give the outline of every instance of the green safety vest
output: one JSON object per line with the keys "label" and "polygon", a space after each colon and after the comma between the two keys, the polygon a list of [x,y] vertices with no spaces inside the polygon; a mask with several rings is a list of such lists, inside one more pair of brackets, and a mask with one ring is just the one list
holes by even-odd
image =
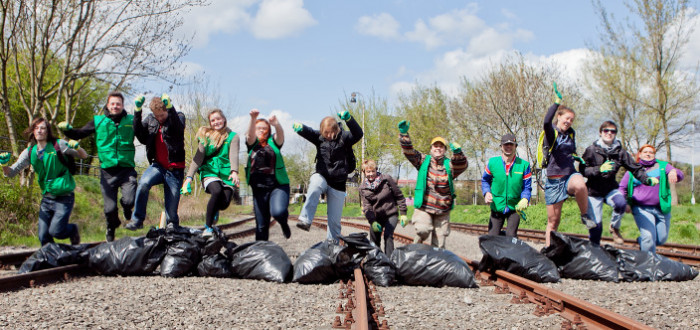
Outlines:
{"label": "green safety vest", "polygon": [[[424,196],[427,184],[427,178],[431,157],[430,155],[427,155],[421,165],[417,178],[415,191],[414,198],[414,208],[420,208],[423,204]],[[443,163],[447,174],[448,174],[448,179],[450,191],[450,195],[453,199],[451,209],[455,208],[454,207],[454,200],[455,196],[453,182],[453,178],[452,173],[450,167],[450,160],[446,156]]]}
{"label": "green safety vest", "polygon": [[503,213],[507,205],[510,210],[515,210],[515,207],[521,199],[521,194],[523,190],[524,183],[523,179],[524,173],[527,168],[529,163],[518,157],[515,158],[508,174],[505,171],[505,165],[501,156],[497,156],[490,159],[487,166],[493,178],[491,186],[491,192],[493,197],[493,201],[490,205],[492,211]]}
{"label": "green safety vest", "polygon": [[231,167],[229,156],[230,144],[236,133],[231,131],[223,144],[218,148],[207,138],[204,154],[204,163],[199,167],[198,172],[200,177],[200,181],[207,177],[218,177],[226,184],[230,186],[234,186],[234,184],[229,178]]}
{"label": "green safety vest", "polygon": [[94,116],[94,122],[96,134],[96,143],[99,159],[101,163],[101,168],[109,168],[117,166],[126,167],[135,167],[134,157],[135,153],[134,138],[133,115],[125,115],[121,120],[117,126],[112,119],[104,115]]}
{"label": "green safety vest", "polygon": [[33,168],[37,175],[37,180],[41,188],[42,194],[50,194],[56,196],[60,196],[67,195],[73,192],[75,188],[75,182],[67,167],[62,164],[52,143],[47,143],[44,152],[43,159],[37,158],[37,146],[30,147],[30,161]]}
{"label": "green safety vest", "polygon": [[[659,192],[660,208],[662,213],[666,214],[671,212],[671,202],[672,198],[669,184],[667,178],[667,174],[665,169],[668,162],[664,161],[657,161],[659,168],[660,173],[659,178]],[[628,184],[628,194],[627,198],[629,203],[631,203],[633,194],[634,185],[633,184],[634,178],[630,173]]]}
{"label": "green safety vest", "polygon": [[[275,156],[275,173],[276,181],[281,185],[289,184],[289,180],[285,166],[283,158],[279,149],[276,145],[272,136],[268,137],[268,145],[273,149]],[[257,138],[255,143],[248,153],[247,165],[245,169],[246,173],[246,181],[250,186],[250,176],[251,156],[254,146],[258,144]]]}

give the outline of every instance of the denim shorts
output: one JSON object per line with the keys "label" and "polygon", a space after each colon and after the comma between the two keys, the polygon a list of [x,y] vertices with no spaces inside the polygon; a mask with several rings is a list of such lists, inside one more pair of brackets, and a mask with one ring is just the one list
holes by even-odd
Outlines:
{"label": "denim shorts", "polygon": [[548,178],[547,177],[545,185],[545,197],[546,205],[551,205],[556,204],[567,199],[569,195],[567,191],[568,182],[571,177],[575,175],[582,175],[579,173],[573,173],[569,175],[554,179]]}

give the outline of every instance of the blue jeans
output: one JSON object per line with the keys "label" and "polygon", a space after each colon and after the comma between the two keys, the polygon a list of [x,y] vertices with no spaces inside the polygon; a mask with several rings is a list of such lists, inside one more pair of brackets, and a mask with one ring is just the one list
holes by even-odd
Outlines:
{"label": "blue jeans", "polygon": [[172,223],[177,226],[179,225],[179,218],[177,213],[180,196],[180,190],[184,177],[184,169],[178,169],[168,170],[164,168],[157,163],[153,163],[143,173],[138,183],[136,194],[132,221],[139,224],[143,224],[146,216],[146,209],[150,190],[153,185],[163,184],[164,196],[164,204],[167,223]]}
{"label": "blue jeans", "polygon": [[310,224],[315,215],[321,194],[325,192],[327,199],[327,215],[328,219],[327,234],[327,239],[337,242],[341,232],[341,226],[340,222],[346,193],[332,188],[328,185],[325,178],[318,173],[314,173],[310,178],[309,187],[307,194],[307,199],[300,213],[299,220],[304,223]]}
{"label": "blue jeans", "polygon": [[284,185],[280,185],[271,189],[264,189],[254,188],[253,192],[254,210],[256,218],[256,240],[260,240],[267,241],[269,237],[269,232],[270,218],[274,217],[277,222],[282,223],[286,223],[288,218],[288,211],[290,188],[288,184]]}
{"label": "blue jeans", "polygon": [[663,214],[658,206],[633,205],[631,208],[636,223],[640,232],[640,237],[638,238],[638,242],[642,251],[647,251],[656,252],[656,245],[661,245],[665,243],[668,237],[670,226],[671,213]]}
{"label": "blue jeans", "polygon": [[54,242],[53,238],[62,239],[68,238],[75,234],[78,230],[77,225],[68,223],[74,204],[74,194],[69,195],[54,197],[43,196],[40,205],[38,228],[38,236],[42,246],[48,243]]}
{"label": "blue jeans", "polygon": [[611,227],[619,229],[621,224],[621,219],[625,211],[627,204],[625,198],[618,189],[613,189],[604,197],[597,197],[589,196],[588,199],[589,205],[587,215],[588,213],[589,218],[595,221],[597,225],[595,228],[589,229],[589,237],[590,241],[596,244],[599,244],[602,236],[602,216],[603,202],[611,206],[613,209],[611,216]]}

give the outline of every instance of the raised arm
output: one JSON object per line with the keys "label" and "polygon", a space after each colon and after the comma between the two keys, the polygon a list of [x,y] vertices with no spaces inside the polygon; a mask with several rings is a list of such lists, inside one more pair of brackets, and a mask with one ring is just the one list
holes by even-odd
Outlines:
{"label": "raised arm", "polygon": [[450,143],[450,147],[453,153],[451,160],[451,166],[453,173],[453,178],[457,177],[466,171],[468,167],[468,162],[466,157],[462,150],[460,145],[456,143]]}
{"label": "raised arm", "polygon": [[[30,152],[31,148],[25,148],[15,162],[15,163],[9,166],[3,166],[3,173],[6,177],[10,177],[10,178],[15,176],[23,170],[31,165],[30,156]],[[7,161],[9,161],[9,153],[7,153]]]}
{"label": "raised arm", "polygon": [[345,120],[349,130],[350,135],[349,142],[353,145],[361,140],[364,134],[362,129],[356,121],[353,116],[350,115],[348,111],[343,111],[338,114],[341,120]]}
{"label": "raised arm", "polygon": [[255,123],[259,114],[259,110],[257,109],[251,109],[249,113],[250,117],[250,121],[245,135],[246,139],[246,145],[250,146],[254,144],[256,140],[256,125]]}
{"label": "raised arm", "polygon": [[275,127],[276,132],[274,136],[274,140],[277,146],[280,147],[284,144],[284,132],[282,127],[274,114],[269,119],[270,124]]}
{"label": "raised arm", "polygon": [[413,148],[412,142],[408,133],[410,122],[404,120],[398,123],[399,133],[399,139],[403,154],[412,165],[418,169],[419,169],[422,163],[423,159],[423,155],[418,151]]}
{"label": "raised arm", "polygon": [[95,127],[94,120],[91,120],[82,127],[78,128],[74,128],[66,122],[62,122],[57,125],[58,128],[63,131],[64,135],[70,139],[80,140],[94,133],[95,133]]}

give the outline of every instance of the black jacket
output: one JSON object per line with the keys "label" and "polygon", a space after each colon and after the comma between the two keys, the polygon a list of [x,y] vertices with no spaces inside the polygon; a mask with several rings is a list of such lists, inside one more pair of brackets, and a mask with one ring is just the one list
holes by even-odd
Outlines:
{"label": "black jacket", "polygon": [[[586,149],[582,157],[586,164],[581,164],[579,169],[584,176],[588,178],[587,184],[589,196],[598,197],[604,197],[611,191],[620,187],[615,177],[622,166],[626,169],[639,180],[643,182],[647,181],[647,176],[641,165],[637,163],[627,151],[623,149],[617,140],[616,143],[611,150],[606,152],[606,150],[595,142]],[[609,160],[616,162],[611,171],[604,173],[600,173],[600,165]]]}
{"label": "black jacket", "polygon": [[[168,117],[162,127],[163,139],[167,147],[169,162],[185,162],[184,138],[185,122],[185,115],[181,112],[177,112],[173,106],[168,111]],[[139,142],[146,146],[147,158],[151,164],[155,161],[156,156],[155,143],[157,136],[158,138],[160,124],[153,114],[149,114],[146,118],[142,120],[142,112],[140,111],[134,113],[134,129],[135,135]]]}

